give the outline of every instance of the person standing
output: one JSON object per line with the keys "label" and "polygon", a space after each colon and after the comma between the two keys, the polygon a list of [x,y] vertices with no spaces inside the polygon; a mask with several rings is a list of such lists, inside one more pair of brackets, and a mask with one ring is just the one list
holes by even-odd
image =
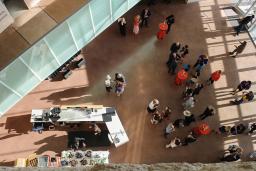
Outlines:
{"label": "person standing", "polygon": [[161,122],[163,119],[161,115],[158,111],[155,111],[151,119],[151,123],[153,124],[157,124]]}
{"label": "person standing", "polygon": [[170,115],[171,115],[172,111],[171,108],[167,106],[166,108],[165,106],[165,110],[162,111],[162,114],[163,118],[168,120]]}
{"label": "person standing", "polygon": [[186,110],[183,112],[184,117],[185,115],[184,124],[185,126],[189,126],[192,122],[195,122],[195,117],[190,111]]}
{"label": "person standing", "polygon": [[174,139],[170,141],[170,143],[166,145],[166,148],[174,148],[182,145],[181,140],[177,137],[174,138]]}
{"label": "person standing", "polygon": [[167,138],[167,136],[171,134],[171,133],[175,131],[175,129],[174,125],[170,122],[166,127],[164,131],[164,137]]}
{"label": "person standing", "polygon": [[[242,53],[244,50],[247,44],[247,42],[246,41],[240,42],[239,40],[240,45],[238,46],[235,45],[236,48],[231,52],[229,52],[229,55],[232,55],[233,55],[233,56],[231,57],[236,57],[237,55]],[[234,55],[233,54],[236,54]]]}
{"label": "person standing", "polygon": [[179,55],[183,58],[184,58],[188,55],[189,51],[188,49],[188,45],[184,45],[186,46],[183,46],[179,52]]}
{"label": "person standing", "polygon": [[159,103],[158,99],[153,99],[155,100],[152,100],[149,104],[147,108],[148,113],[154,113],[157,109],[159,105]]}
{"label": "person standing", "polygon": [[166,17],[166,22],[168,26],[168,28],[166,32],[166,34],[168,34],[171,28],[172,24],[176,23],[175,22],[175,20],[174,15],[169,15],[171,16]]}
{"label": "person standing", "polygon": [[147,9],[143,9],[141,13],[141,27],[143,27],[144,23],[147,28],[148,26],[148,21],[151,15],[151,13],[149,9],[150,8],[145,8]]}
{"label": "person standing", "polygon": [[183,104],[184,109],[186,110],[194,107],[195,105],[195,101],[194,97],[188,97],[187,99]]}
{"label": "person standing", "polygon": [[249,90],[251,86],[251,81],[242,81],[237,87],[233,92],[232,90],[232,94],[234,95],[239,92],[245,90]]}
{"label": "person standing", "polygon": [[126,21],[124,17],[120,17],[117,21],[118,21],[119,29],[122,36],[126,36]]}
{"label": "person standing", "polygon": [[192,95],[194,98],[195,95],[199,95],[200,92],[203,88],[204,87],[203,84],[197,83],[196,82],[196,86],[194,90],[193,91]]}
{"label": "person standing", "polygon": [[175,53],[173,53],[173,60],[171,62],[168,66],[168,73],[172,73],[174,75],[176,71],[177,65],[178,67],[178,62],[176,58],[177,56],[177,54]]}
{"label": "person standing", "polygon": [[240,35],[238,34],[242,31],[240,30],[243,30],[247,24],[253,20],[254,16],[255,15],[250,15],[252,16],[247,16],[240,21],[238,26],[236,28],[236,35]]}
{"label": "person standing", "polygon": [[111,81],[112,83],[111,78],[111,77],[112,76],[108,75],[107,74],[105,82],[105,86],[106,90],[108,93],[111,92],[112,88]]}
{"label": "person standing", "polygon": [[254,93],[251,91],[247,92],[245,91],[240,99],[237,99],[233,101],[231,101],[231,104],[239,105],[245,102],[252,101],[254,98]]}
{"label": "person standing", "polygon": [[170,48],[171,53],[177,53],[181,46],[182,45],[178,42],[174,43],[173,43]]}
{"label": "person standing", "polygon": [[195,70],[196,74],[194,75],[200,76],[200,73],[201,71],[204,67],[205,66],[208,64],[208,57],[205,55],[200,55],[197,60],[193,67],[195,68]]}
{"label": "person standing", "polygon": [[124,88],[126,85],[125,79],[124,75],[120,73],[116,73],[115,76],[115,83],[116,81],[115,91],[118,97],[119,96],[122,94],[123,94],[124,90]]}
{"label": "person standing", "polygon": [[214,82],[219,80],[221,75],[221,70],[219,70],[214,72],[210,75],[212,76],[207,80],[207,84],[210,85],[214,83]]}
{"label": "person standing", "polygon": [[248,130],[248,135],[251,135],[256,129],[256,123],[253,123],[248,126],[249,132]]}
{"label": "person standing", "polygon": [[141,21],[140,16],[141,15],[136,15],[134,19],[134,23],[132,24],[134,24],[133,28],[133,32],[136,36],[139,32],[139,26]]}
{"label": "person standing", "polygon": [[211,116],[212,116],[216,113],[216,109],[212,106],[210,104],[200,116],[199,114],[199,119],[202,120],[203,120],[208,117]]}

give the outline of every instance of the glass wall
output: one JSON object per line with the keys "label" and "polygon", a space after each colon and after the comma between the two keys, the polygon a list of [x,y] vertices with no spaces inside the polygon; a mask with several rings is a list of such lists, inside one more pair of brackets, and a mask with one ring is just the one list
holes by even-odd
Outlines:
{"label": "glass wall", "polygon": [[75,53],[86,45],[109,26],[117,19],[140,1],[141,0],[92,0],[65,21],[59,25],[31,47],[27,50],[9,65],[0,72],[0,116],[9,109],[52,73],[74,55]]}

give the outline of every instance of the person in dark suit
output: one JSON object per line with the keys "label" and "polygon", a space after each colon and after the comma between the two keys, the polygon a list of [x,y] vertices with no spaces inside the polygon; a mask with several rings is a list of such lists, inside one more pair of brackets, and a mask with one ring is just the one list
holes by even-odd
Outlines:
{"label": "person in dark suit", "polygon": [[170,48],[171,53],[177,53],[180,48],[181,48],[181,44],[178,42],[174,43],[173,43]]}
{"label": "person in dark suit", "polygon": [[254,16],[255,15],[250,15],[252,16],[247,16],[240,21],[238,26],[236,28],[236,33],[238,36],[241,31],[242,30],[244,29],[247,24],[253,20]]}
{"label": "person in dark suit", "polygon": [[119,29],[122,36],[126,36],[126,21],[124,17],[120,17],[117,21],[118,21]]}
{"label": "person in dark suit", "polygon": [[148,8],[144,9],[143,9],[141,13],[141,27],[143,27],[144,23],[147,28],[148,26],[148,22],[149,18],[151,15],[151,13]]}
{"label": "person in dark suit", "polygon": [[166,34],[168,34],[171,28],[171,25],[174,24],[175,21],[174,16],[175,15],[171,15],[167,17],[166,18],[166,22],[168,26],[168,28],[166,32]]}

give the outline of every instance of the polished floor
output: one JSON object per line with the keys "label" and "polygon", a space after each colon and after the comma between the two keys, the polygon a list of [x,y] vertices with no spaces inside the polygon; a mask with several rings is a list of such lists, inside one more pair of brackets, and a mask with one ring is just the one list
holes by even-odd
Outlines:
{"label": "polished floor", "polygon": [[[114,163],[147,163],[170,162],[217,162],[224,148],[231,144],[238,144],[245,150],[241,160],[248,160],[248,154],[256,149],[255,135],[249,136],[245,135],[225,137],[214,134],[199,138],[198,141],[188,146],[174,149],[166,149],[165,145],[170,141],[162,137],[163,130],[168,121],[163,122],[158,125],[151,125],[149,116],[146,111],[147,104],[154,98],[159,98],[161,110],[167,105],[172,107],[171,122],[182,116],[182,100],[181,96],[184,86],[175,86],[174,81],[175,77],[168,74],[165,63],[168,58],[169,48],[172,43],[177,41],[189,45],[190,55],[185,59],[185,63],[193,64],[199,54],[209,54],[209,64],[203,71],[200,78],[203,82],[208,78],[210,73],[221,68],[223,72],[221,79],[213,85],[204,88],[198,97],[196,105],[191,111],[197,116],[202,113],[206,106],[210,104],[217,108],[217,114],[205,120],[214,130],[220,125],[232,125],[242,122],[246,123],[256,121],[255,101],[237,106],[230,105],[229,101],[236,98],[229,93],[241,80],[249,80],[253,81],[252,89],[255,93],[256,67],[255,48],[248,34],[244,32],[238,36],[234,36],[233,26],[237,24],[235,13],[228,7],[231,5],[229,0],[205,0],[198,3],[184,4],[179,1],[169,4],[159,2],[154,6],[150,7],[152,14],[148,28],[142,28],[137,36],[132,35],[132,20],[135,14],[139,14],[146,5],[140,4],[126,14],[128,33],[126,37],[121,37],[116,23],[109,28],[83,49],[83,55],[87,62],[87,67],[75,70],[69,80],[53,82],[45,81],[41,84],[0,119],[0,163],[7,165],[19,157],[25,157],[32,153],[43,154],[55,154],[67,149],[67,137],[65,131],[46,131],[41,134],[31,132],[31,124],[28,122],[32,108],[46,108],[54,105],[87,103],[88,104],[101,104],[115,107],[130,139],[128,143],[118,148],[113,147],[105,148],[110,150],[110,161]],[[104,86],[104,80],[107,73],[113,75],[117,72],[121,72],[126,76],[127,86],[123,95],[118,98],[114,93],[106,94]],[[158,25],[169,14],[175,14],[176,22],[168,36],[162,41],[156,40],[156,34],[158,30]],[[233,58],[227,55],[239,41],[247,40],[248,44],[243,54]],[[172,136],[184,137],[197,122],[189,127],[177,129]]]}

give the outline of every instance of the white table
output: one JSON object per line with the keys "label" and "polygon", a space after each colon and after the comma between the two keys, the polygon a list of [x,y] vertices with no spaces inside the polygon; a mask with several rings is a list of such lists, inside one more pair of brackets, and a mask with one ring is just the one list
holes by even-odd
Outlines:
{"label": "white table", "polygon": [[29,120],[33,123],[37,122],[41,122],[45,123],[50,122],[52,123],[57,122],[66,122],[70,123],[75,122],[85,122],[89,121],[90,122],[94,121],[99,122],[105,122],[105,123],[107,127],[111,138],[116,147],[118,147],[125,143],[129,141],[129,139],[125,131],[116,111],[115,109],[114,112],[115,112],[111,117],[112,121],[104,121],[103,119],[103,115],[106,114],[108,107],[102,107],[104,108],[91,109],[91,113],[89,115],[87,111],[80,110],[76,108],[71,108],[61,109],[61,111],[59,115],[60,118],[56,120],[52,120],[50,117],[48,120],[38,120],[35,118],[42,118],[45,112],[50,113],[50,109],[32,109],[31,120]]}

